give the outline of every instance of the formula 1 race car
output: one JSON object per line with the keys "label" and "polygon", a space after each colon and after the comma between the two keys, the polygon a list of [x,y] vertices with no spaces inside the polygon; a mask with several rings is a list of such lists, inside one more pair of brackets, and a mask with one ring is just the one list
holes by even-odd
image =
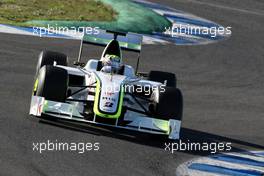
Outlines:
{"label": "formula 1 race car", "polygon": [[102,71],[103,65],[101,59],[91,59],[86,63],[80,62],[84,43],[86,43],[106,46],[102,54],[102,58],[108,55],[115,55],[122,58],[122,51],[127,50],[135,52],[140,56],[142,38],[138,35],[133,36],[132,42],[128,40],[130,34],[117,32],[107,31],[107,34],[111,35],[111,39],[103,39],[96,36],[86,36],[86,39],[81,42],[79,57],[74,63],[75,67],[71,67],[67,66],[68,60],[65,54],[49,51],[43,51],[39,56],[36,72],[30,109],[30,115],[40,117],[44,115],[50,116],[55,118],[71,120],[99,125],[103,125],[155,134],[165,134],[171,139],[179,139],[179,134],[181,125],[183,106],[183,99],[181,91],[176,86],[176,78],[175,74],[158,71],[151,71],[148,73],[138,73],[139,57],[137,59],[137,65],[135,71],[132,66],[124,64],[118,72],[108,72]]}

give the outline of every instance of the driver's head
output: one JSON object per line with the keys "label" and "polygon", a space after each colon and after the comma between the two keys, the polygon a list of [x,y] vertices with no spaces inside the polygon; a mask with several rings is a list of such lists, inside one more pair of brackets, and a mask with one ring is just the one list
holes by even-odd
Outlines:
{"label": "driver's head", "polygon": [[116,55],[112,55],[106,54],[101,60],[103,66],[103,70],[101,71],[108,72],[118,72],[120,69],[122,65],[121,60],[121,58],[120,57]]}

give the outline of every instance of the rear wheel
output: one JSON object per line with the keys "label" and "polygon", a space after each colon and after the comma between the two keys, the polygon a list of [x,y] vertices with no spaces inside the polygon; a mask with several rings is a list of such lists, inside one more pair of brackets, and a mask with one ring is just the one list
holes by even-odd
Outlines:
{"label": "rear wheel", "polygon": [[179,89],[171,87],[167,87],[163,88],[160,88],[157,93],[157,102],[153,104],[151,104],[151,109],[154,114],[157,118],[167,120],[171,119],[180,120],[182,119],[183,105],[183,97],[181,92]]}
{"label": "rear wheel", "polygon": [[65,102],[67,94],[68,82],[68,74],[66,70],[62,68],[48,65],[44,65],[39,71],[38,77],[37,80],[36,93],[34,93],[38,96],[44,97],[45,99],[55,101],[61,102]]}
{"label": "rear wheel", "polygon": [[162,83],[166,83],[166,86],[169,87],[176,87],[176,81],[177,83],[176,75],[172,73],[159,71],[150,71],[149,75],[148,76],[148,80]]}

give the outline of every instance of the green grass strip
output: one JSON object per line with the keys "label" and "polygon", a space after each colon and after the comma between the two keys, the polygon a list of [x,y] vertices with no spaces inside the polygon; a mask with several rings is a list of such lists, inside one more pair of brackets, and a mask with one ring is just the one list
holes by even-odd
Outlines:
{"label": "green grass strip", "polygon": [[0,0],[0,23],[4,24],[8,24],[22,26],[29,26],[31,25],[25,22],[35,20],[47,20],[80,21],[114,21],[117,14],[111,7],[106,5],[99,1],[93,0]]}

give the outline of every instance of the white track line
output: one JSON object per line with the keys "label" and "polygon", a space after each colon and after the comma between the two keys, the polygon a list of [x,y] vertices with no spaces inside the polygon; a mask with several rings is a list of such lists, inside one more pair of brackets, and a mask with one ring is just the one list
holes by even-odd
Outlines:
{"label": "white track line", "polygon": [[185,0],[185,2],[190,2],[203,5],[208,6],[219,8],[227,10],[236,11],[242,13],[250,14],[255,15],[264,16],[264,12],[260,12],[252,11],[244,9],[234,8],[236,7],[230,7],[222,5],[214,4],[212,3],[202,2],[195,0]]}

